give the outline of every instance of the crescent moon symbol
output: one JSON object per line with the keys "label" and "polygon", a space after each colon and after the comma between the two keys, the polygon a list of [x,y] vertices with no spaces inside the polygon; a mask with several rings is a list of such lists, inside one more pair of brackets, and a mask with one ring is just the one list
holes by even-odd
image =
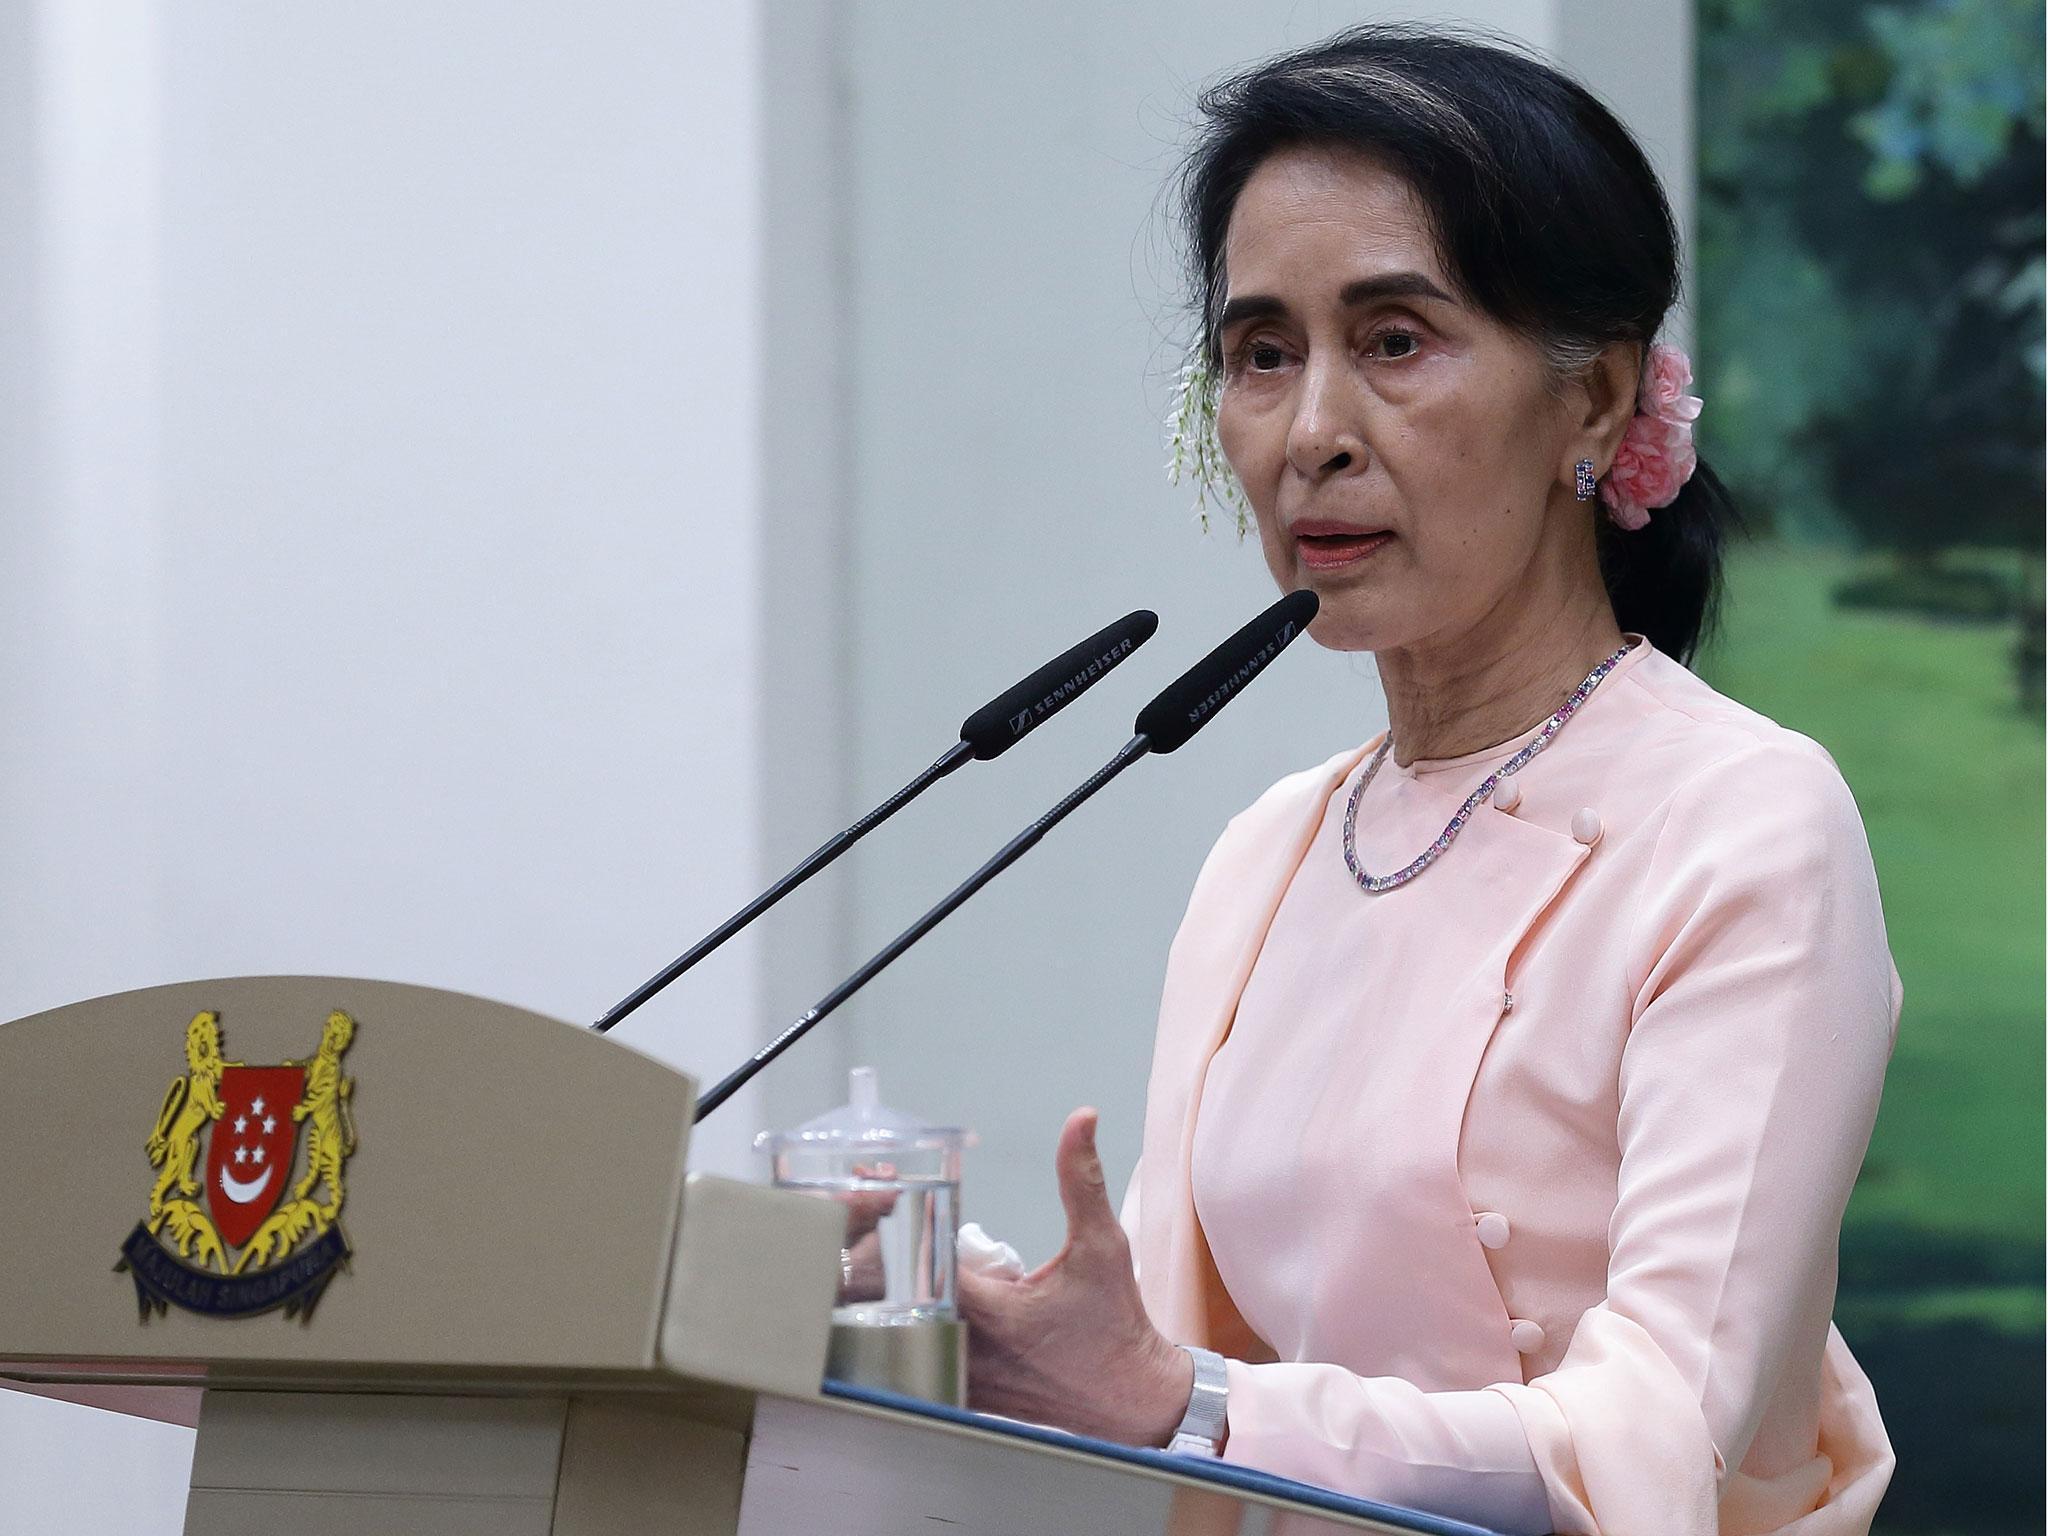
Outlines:
{"label": "crescent moon symbol", "polygon": [[223,1193],[232,1201],[238,1204],[252,1203],[264,1193],[276,1169],[274,1164],[264,1169],[261,1177],[251,1181],[243,1181],[236,1178],[231,1169],[223,1165],[220,1171],[220,1182]]}

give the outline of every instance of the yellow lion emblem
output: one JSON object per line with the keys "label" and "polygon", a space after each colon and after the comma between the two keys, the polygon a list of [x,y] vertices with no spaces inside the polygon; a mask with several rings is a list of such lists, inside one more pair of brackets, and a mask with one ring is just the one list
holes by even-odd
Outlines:
{"label": "yellow lion emblem", "polygon": [[[309,1232],[324,1233],[339,1214],[344,1198],[344,1165],[356,1147],[356,1132],[349,1104],[355,1080],[342,1074],[341,1059],[353,1038],[356,1023],[348,1014],[337,1009],[328,1015],[317,1054],[308,1061],[288,1061],[286,1065],[306,1067],[305,1086],[299,1103],[290,1111],[293,1122],[308,1122],[306,1170],[292,1190],[292,1197],[258,1227],[231,1271],[239,1275],[252,1261],[259,1267],[290,1251]],[[312,1193],[324,1183],[324,1198],[315,1201]]]}
{"label": "yellow lion emblem", "polygon": [[218,1234],[198,1202],[203,1187],[195,1176],[201,1155],[201,1133],[224,1112],[218,1091],[222,1073],[231,1064],[223,1059],[217,1012],[199,1011],[188,1025],[185,1048],[188,1073],[172,1080],[145,1150],[151,1165],[162,1169],[151,1192],[147,1230],[157,1235],[166,1225],[181,1257],[195,1257],[202,1266],[212,1262],[225,1267],[225,1254]]}
{"label": "yellow lion emblem", "polygon": [[180,1258],[236,1276],[252,1265],[259,1269],[290,1252],[309,1233],[324,1233],[337,1219],[344,1200],[344,1168],[357,1143],[350,1102],[355,1081],[342,1072],[342,1059],[355,1035],[355,1020],[339,1009],[328,1014],[316,1054],[308,1060],[288,1060],[282,1065],[305,1068],[304,1089],[289,1114],[294,1123],[307,1122],[305,1170],[282,1206],[261,1223],[232,1264],[219,1231],[201,1203],[205,1133],[223,1117],[221,1083],[225,1070],[245,1064],[224,1059],[219,1014],[209,1009],[195,1015],[186,1029],[186,1071],[171,1081],[145,1148],[150,1165],[160,1170],[150,1194],[145,1230],[174,1246]]}

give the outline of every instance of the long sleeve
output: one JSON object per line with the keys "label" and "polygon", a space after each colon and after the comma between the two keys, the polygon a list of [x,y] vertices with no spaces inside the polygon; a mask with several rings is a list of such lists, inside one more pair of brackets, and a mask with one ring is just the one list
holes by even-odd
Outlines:
{"label": "long sleeve", "polygon": [[1250,1364],[1231,1359],[1225,1459],[1375,1500],[1471,1522],[1510,1536],[1540,1536],[1554,1528],[1546,1487],[1513,1404],[1493,1391],[1425,1392],[1398,1378],[1362,1377],[1333,1364]]}
{"label": "long sleeve", "polygon": [[[1800,1533],[1866,1531],[1891,1467],[1867,1388],[1830,1328],[1839,1224],[1872,1127],[1900,1004],[1869,854],[1853,799],[1823,752],[1795,737],[1740,748],[1688,777],[1663,806],[1639,899],[1613,920],[1628,927],[1630,1021],[1619,1065],[1618,1167],[1604,1298],[1581,1314],[1562,1359],[1548,1373],[1475,1391],[1422,1392],[1405,1382],[1316,1364],[1232,1365],[1227,1456],[1261,1468],[1514,1531],[1735,1533],[1773,1530],[1825,1507]],[[1767,1464],[1744,1465],[1767,1411],[1818,1425],[1814,1433],[1777,1435]]]}

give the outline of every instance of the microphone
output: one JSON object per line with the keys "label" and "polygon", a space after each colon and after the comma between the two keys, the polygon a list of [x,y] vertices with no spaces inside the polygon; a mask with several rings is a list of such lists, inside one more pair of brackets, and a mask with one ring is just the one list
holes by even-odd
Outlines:
{"label": "microphone", "polygon": [[1052,828],[1135,761],[1149,753],[1169,753],[1183,746],[1305,629],[1320,605],[1314,593],[1302,589],[1280,600],[1232,635],[1147,704],[1137,717],[1133,736],[1108,762],[1015,837],[968,878],[707,1093],[698,1102],[694,1119],[700,1123],[758,1073],[1039,841]]}
{"label": "microphone", "polygon": [[589,1027],[604,1034],[826,866],[936,782],[970,761],[996,758],[1087,690],[1157,632],[1157,614],[1142,609],[1133,611],[1060,654],[974,712],[962,724],[959,741],[909,783],[809,855],[767,889],[633,991]]}
{"label": "microphone", "polygon": [[1053,659],[969,715],[960,728],[961,739],[976,760],[992,760],[1054,715],[1153,636],[1159,623],[1156,613],[1141,609],[1130,613]]}
{"label": "microphone", "polygon": [[1288,594],[1230,637],[1162,691],[1139,714],[1133,727],[1155,753],[1170,753],[1180,748],[1263,670],[1314,619],[1320,604],[1314,592],[1304,589]]}

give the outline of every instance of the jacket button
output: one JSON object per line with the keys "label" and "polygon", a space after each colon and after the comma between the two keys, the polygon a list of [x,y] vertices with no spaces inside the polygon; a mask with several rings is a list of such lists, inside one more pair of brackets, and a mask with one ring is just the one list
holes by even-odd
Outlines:
{"label": "jacket button", "polygon": [[1481,1212],[1475,1214],[1474,1222],[1477,1239],[1483,1247],[1489,1250],[1499,1250],[1505,1246],[1511,1234],[1510,1224],[1505,1216],[1495,1212]]}
{"label": "jacket button", "polygon": [[1521,801],[1521,791],[1515,776],[1509,776],[1499,781],[1491,797],[1493,804],[1504,812],[1514,812]]}
{"label": "jacket button", "polygon": [[1571,824],[1571,835],[1580,843],[1589,846],[1596,844],[1603,832],[1600,816],[1590,807],[1580,809],[1574,814]]}
{"label": "jacket button", "polygon": [[1511,1341],[1517,1351],[1525,1355],[1534,1353],[1542,1348],[1545,1340],[1545,1331],[1538,1323],[1528,1320],[1512,1320]]}

